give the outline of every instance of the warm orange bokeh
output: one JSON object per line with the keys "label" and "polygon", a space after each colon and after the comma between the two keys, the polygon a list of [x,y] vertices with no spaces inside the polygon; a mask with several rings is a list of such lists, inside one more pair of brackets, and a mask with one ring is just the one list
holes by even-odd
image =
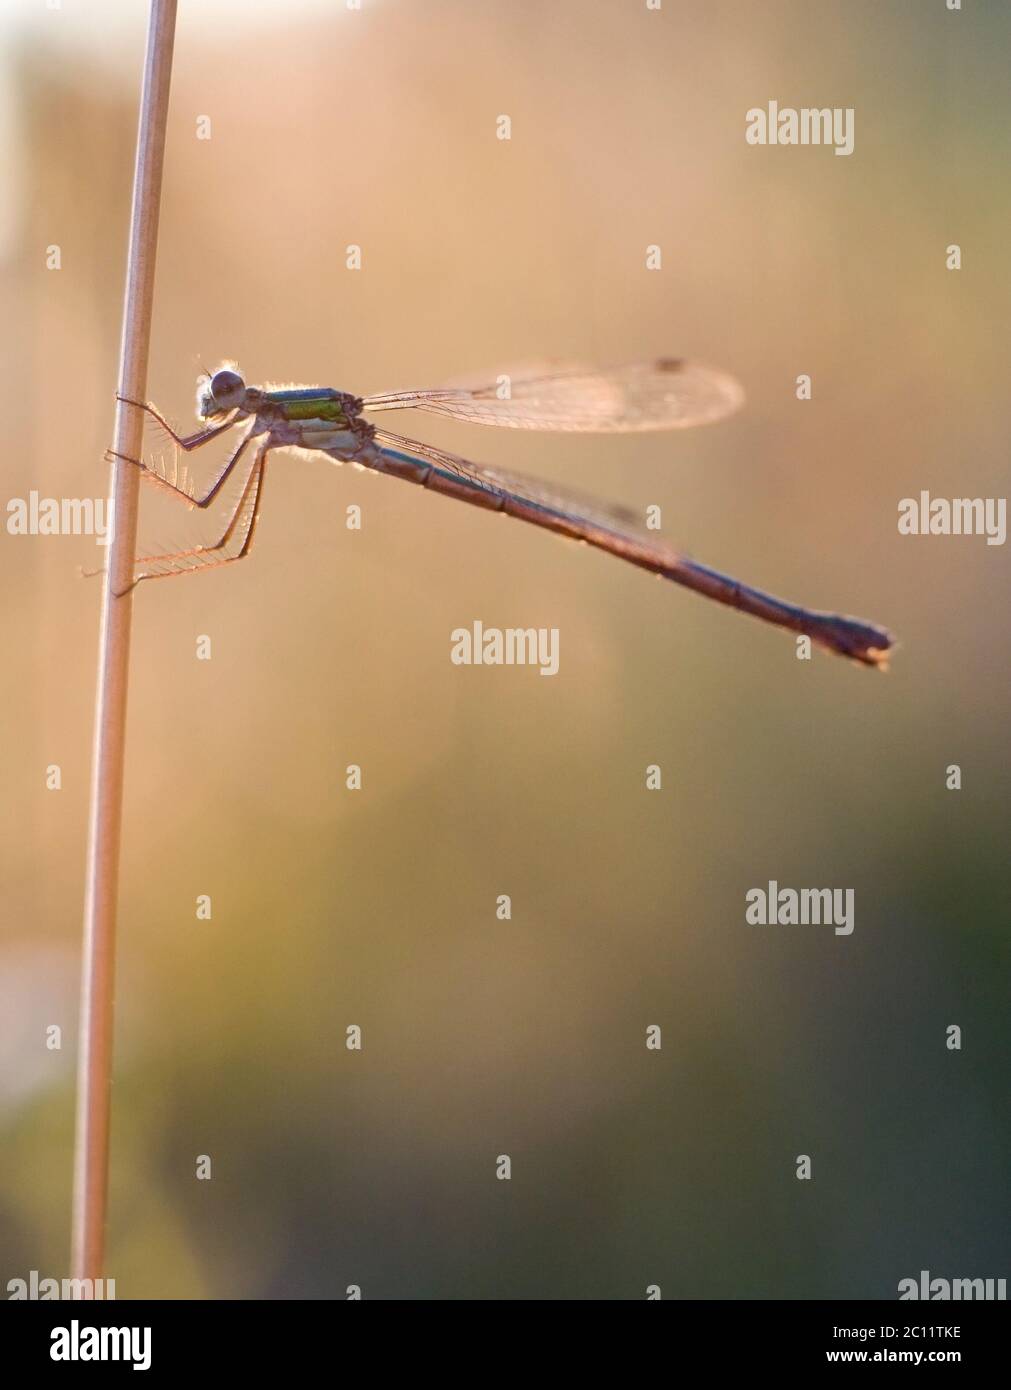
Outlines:
{"label": "warm orange bokeh", "polygon": [[[990,1114],[996,1093],[1001,763],[1006,751],[1006,551],[973,538],[900,538],[895,507],[908,494],[994,496],[1006,491],[1007,182],[995,177],[1006,122],[1007,13],[952,20],[905,3],[616,5],[383,1],[363,7],[201,5],[182,17],[176,52],[149,394],[188,428],[197,371],[233,354],[250,380],[321,382],[365,393],[531,357],[697,356],[735,373],[749,399],[730,422],[674,436],[560,439],[412,419],[421,436],[467,455],[664,511],[666,534],[697,557],[791,598],[880,620],[902,641],[886,676],[822,655],[798,664],[791,639],[586,550],[380,478],[293,457],[273,464],[254,556],[218,574],[142,586],[135,612],[122,894],[110,1264],[123,1296],[338,1296],[353,1281],[375,1296],[638,1296],[651,1279],[672,1296],[885,1297],[923,1259],[959,1274],[994,1274],[987,1209],[1001,1183]],[[90,540],[0,536],[2,817],[0,1276],[66,1269],[73,1050],[99,588],[76,572],[103,559]],[[3,217],[5,495],[93,496],[105,491],[143,18],[108,0],[9,37],[11,175]],[[856,108],[856,152],[748,147],[744,112],[771,97]],[[745,927],[744,891],[768,880],[855,888],[855,934]],[[449,632],[473,622],[560,628],[561,673],[453,667]],[[146,489],[141,530],[149,542],[184,542],[201,522]],[[944,1053],[943,1028],[963,1021],[981,1042],[976,1063]],[[816,1152],[819,1182],[798,1201],[795,1153]],[[193,1182],[197,1153],[214,1155],[215,1182]],[[517,1169],[508,1191],[492,1175],[501,1151]],[[49,1022],[64,1026],[62,1053],[39,1042]],[[648,763],[663,766],[663,792],[642,790]],[[366,508],[360,534],[343,527],[349,502]],[[344,1049],[348,1023],[365,1029],[361,1055]],[[949,763],[963,767],[963,792],[943,790]],[[948,243],[963,245],[964,270],[944,269]],[[343,786],[348,763],[365,770],[360,794]],[[662,1054],[642,1047],[652,1023],[664,1028]],[[495,920],[498,894],[512,895],[513,921]],[[662,246],[662,272],[643,267],[648,244]],[[810,403],[793,394],[800,372],[814,378]],[[362,246],[362,271],[344,268],[348,244]],[[48,765],[60,764],[63,791],[44,789]],[[200,893],[212,895],[212,921],[194,918]]]}

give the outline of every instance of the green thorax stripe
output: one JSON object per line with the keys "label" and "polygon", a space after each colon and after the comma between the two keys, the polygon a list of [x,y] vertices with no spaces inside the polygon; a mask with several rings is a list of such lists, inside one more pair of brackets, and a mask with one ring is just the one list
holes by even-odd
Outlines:
{"label": "green thorax stripe", "polygon": [[338,394],[330,387],[319,391],[303,390],[282,390],[266,393],[268,400],[279,406],[288,420],[311,419],[320,419],[347,425],[348,420]]}

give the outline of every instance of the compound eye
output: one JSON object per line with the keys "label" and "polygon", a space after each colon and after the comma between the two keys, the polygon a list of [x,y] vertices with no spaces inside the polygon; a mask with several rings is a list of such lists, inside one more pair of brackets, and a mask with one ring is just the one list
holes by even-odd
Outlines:
{"label": "compound eye", "polygon": [[215,399],[220,402],[244,390],[244,381],[239,374],[229,369],[222,369],[214,374],[210,382],[210,390]]}

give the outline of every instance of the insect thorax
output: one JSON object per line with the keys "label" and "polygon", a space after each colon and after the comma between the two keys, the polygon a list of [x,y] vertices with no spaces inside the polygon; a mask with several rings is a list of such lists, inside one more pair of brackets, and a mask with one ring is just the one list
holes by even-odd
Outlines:
{"label": "insect thorax", "polygon": [[361,409],[360,399],[348,393],[338,392],[330,388],[303,388],[299,389],[273,391],[266,393],[266,398],[281,414],[282,418],[289,421],[320,420],[332,423],[338,428],[347,428],[359,416]]}

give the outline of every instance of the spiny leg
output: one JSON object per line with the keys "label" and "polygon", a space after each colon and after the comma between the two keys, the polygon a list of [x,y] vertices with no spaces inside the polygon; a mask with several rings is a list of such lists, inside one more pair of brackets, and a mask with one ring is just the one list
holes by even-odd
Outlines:
{"label": "spiny leg", "polygon": [[237,416],[233,413],[232,418],[219,425],[209,427],[199,430],[188,436],[179,436],[166,418],[162,415],[154,405],[148,402],[142,402],[117,394],[117,400],[132,405],[150,415],[169,435],[177,446],[188,452],[201,446],[237,424]]}
{"label": "spiny leg", "polygon": [[136,459],[128,458],[111,450],[107,450],[107,456],[123,458],[141,468],[156,482],[192,505],[202,509],[210,506],[231,474],[252,436],[252,427],[240,440],[236,447],[226,459],[207,492],[199,496],[192,493],[186,488],[170,481],[160,469]]}
{"label": "spiny leg", "polygon": [[[261,505],[268,447],[264,444],[259,447],[239,500],[221,536],[210,545],[199,545],[182,550],[157,555],[137,557],[136,566],[158,565],[166,567],[154,570],[143,570],[135,575],[131,588],[136,586],[141,580],[174,576],[197,570],[210,569],[244,558],[251,550]],[[222,553],[233,539],[237,532],[240,538],[239,550],[234,554],[228,555]]]}

